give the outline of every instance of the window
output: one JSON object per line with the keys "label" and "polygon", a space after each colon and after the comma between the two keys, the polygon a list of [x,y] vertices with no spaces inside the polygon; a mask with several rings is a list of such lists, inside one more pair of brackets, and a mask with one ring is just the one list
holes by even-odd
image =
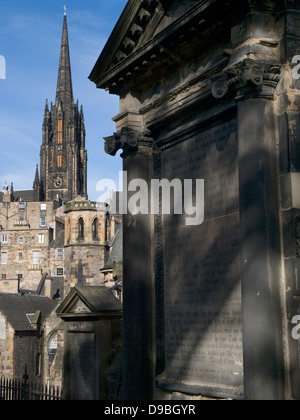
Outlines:
{"label": "window", "polygon": [[19,253],[18,261],[21,262],[23,261],[23,253]]}
{"label": "window", "polygon": [[1,256],[1,265],[7,265],[7,253],[2,253]]}
{"label": "window", "polygon": [[41,209],[40,207],[41,211],[46,211],[47,209],[47,204],[41,204]]}
{"label": "window", "polygon": [[38,240],[39,244],[44,244],[45,240],[45,235],[43,234],[39,234],[38,236]]}
{"label": "window", "polygon": [[56,275],[60,277],[64,275],[64,269],[62,268],[57,268],[56,273]]}
{"label": "window", "polygon": [[64,254],[64,250],[62,249],[58,249],[57,252],[57,259],[58,261],[62,261],[63,259]]}
{"label": "window", "polygon": [[81,217],[78,221],[78,239],[79,241],[84,239],[84,222],[82,218]]}
{"label": "window", "polygon": [[7,279],[7,275],[5,274],[1,274],[1,278],[2,280],[6,280]]}
{"label": "window", "polygon": [[42,227],[46,227],[46,217],[45,216],[41,216],[40,221],[40,226]]}
{"label": "window", "polygon": [[2,241],[3,243],[7,243],[8,241],[8,236],[6,235],[2,235]]}
{"label": "window", "polygon": [[50,338],[48,342],[48,374],[50,377],[51,373],[51,367],[53,363],[57,352],[58,346],[58,334],[56,331]]}
{"label": "window", "polygon": [[19,239],[19,244],[22,245],[24,244],[24,238],[22,237],[20,238]]}
{"label": "window", "polygon": [[25,208],[25,203],[20,203],[19,206],[19,210],[24,210]]}
{"label": "window", "polygon": [[93,240],[99,240],[98,234],[99,228],[99,222],[97,217],[93,222],[92,228],[92,232]]}
{"label": "window", "polygon": [[57,157],[57,167],[60,168],[62,167],[62,156],[60,153]]}
{"label": "window", "polygon": [[38,251],[34,251],[33,254],[33,265],[38,265],[40,262],[40,252]]}
{"label": "window", "polygon": [[62,144],[63,136],[63,128],[62,119],[61,116],[58,120],[58,144]]}

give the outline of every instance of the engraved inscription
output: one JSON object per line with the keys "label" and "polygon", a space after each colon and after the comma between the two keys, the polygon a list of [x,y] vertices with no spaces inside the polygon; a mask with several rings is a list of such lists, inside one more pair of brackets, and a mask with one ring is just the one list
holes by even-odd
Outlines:
{"label": "engraved inscription", "polygon": [[163,237],[164,249],[165,322],[165,376],[168,382],[197,384],[206,388],[220,388],[229,390],[233,396],[243,393],[243,363],[240,261],[238,180],[238,145],[236,139],[236,120],[211,128],[195,137],[164,150],[162,160],[162,177],[195,178],[204,179],[206,183],[205,200],[205,222],[199,226],[184,226],[176,220],[165,217]]}
{"label": "engraved inscription", "polygon": [[94,395],[95,380],[94,373],[94,365],[93,365],[95,356],[94,343],[94,333],[69,333],[70,351],[69,368],[70,381],[71,387],[70,391],[72,400],[94,400]]}
{"label": "engraved inscription", "polygon": [[[177,178],[183,182],[186,179],[191,179],[195,182],[196,179],[204,179],[205,185],[205,217],[206,219],[238,211],[239,207],[238,194],[238,170],[237,161],[238,155],[237,132],[237,123],[235,119],[219,126],[213,127],[202,133],[170,148],[166,150],[162,153],[162,178],[166,178],[170,180]],[[186,217],[171,217],[165,216],[165,226],[183,225]],[[194,201],[195,203],[195,184],[194,186]]]}

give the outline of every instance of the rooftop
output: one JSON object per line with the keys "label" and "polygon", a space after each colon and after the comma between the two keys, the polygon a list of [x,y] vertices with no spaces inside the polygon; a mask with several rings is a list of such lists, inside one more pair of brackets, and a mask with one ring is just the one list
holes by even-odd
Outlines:
{"label": "rooftop", "polygon": [[12,294],[0,294],[0,313],[6,317],[9,323],[15,331],[32,331],[35,329],[32,323],[33,315],[40,311],[41,314],[41,322],[47,318],[47,317],[57,305],[57,302],[53,301],[46,297],[30,295]]}

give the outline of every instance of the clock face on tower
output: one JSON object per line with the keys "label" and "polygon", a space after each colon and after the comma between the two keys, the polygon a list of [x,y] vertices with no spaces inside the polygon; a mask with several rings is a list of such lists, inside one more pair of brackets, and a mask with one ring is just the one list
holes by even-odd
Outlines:
{"label": "clock face on tower", "polygon": [[57,177],[54,182],[54,187],[57,188],[61,188],[63,184],[63,182],[61,178]]}

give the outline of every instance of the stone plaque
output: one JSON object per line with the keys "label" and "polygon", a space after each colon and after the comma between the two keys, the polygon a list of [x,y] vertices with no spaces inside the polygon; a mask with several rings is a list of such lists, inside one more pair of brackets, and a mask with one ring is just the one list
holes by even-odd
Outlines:
{"label": "stone plaque", "polygon": [[209,129],[171,147],[165,149],[162,154],[161,174],[164,179],[205,179],[205,222],[197,226],[186,226],[183,219],[165,215],[163,232],[165,316],[165,372],[161,381],[161,385],[168,388],[185,392],[196,392],[223,397],[243,397],[243,361],[240,262],[238,180],[238,159],[237,126],[235,119]]}
{"label": "stone plaque", "polygon": [[70,386],[70,400],[94,400],[95,396],[95,365],[94,367],[95,359],[95,337],[94,333],[68,333],[69,343],[69,364]]}

